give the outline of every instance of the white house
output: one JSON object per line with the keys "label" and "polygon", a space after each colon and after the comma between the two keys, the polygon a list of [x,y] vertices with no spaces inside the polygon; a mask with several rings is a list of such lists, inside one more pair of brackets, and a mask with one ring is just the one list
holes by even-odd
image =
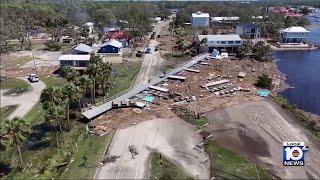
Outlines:
{"label": "white house", "polygon": [[62,55],[59,59],[60,63],[60,67],[62,68],[67,66],[71,66],[78,70],[84,70],[89,66],[90,60],[90,55],[82,55],[66,54],[67,55]]}
{"label": "white house", "polygon": [[298,26],[292,26],[294,27],[285,28],[287,29],[280,30],[280,34],[279,41],[281,43],[299,43],[304,42],[306,38],[308,38],[310,31],[309,31],[302,27]]}
{"label": "white house", "polygon": [[212,52],[214,48],[215,49],[219,50],[224,49],[228,52],[238,52],[241,47],[243,46],[243,42],[239,35],[233,34],[230,35],[198,35],[199,50],[203,49],[203,47],[207,46],[209,50],[209,52]]}
{"label": "white house", "polygon": [[192,13],[192,17],[191,21],[192,27],[209,27],[209,21],[210,17],[208,13],[203,13],[199,11],[196,13]]}

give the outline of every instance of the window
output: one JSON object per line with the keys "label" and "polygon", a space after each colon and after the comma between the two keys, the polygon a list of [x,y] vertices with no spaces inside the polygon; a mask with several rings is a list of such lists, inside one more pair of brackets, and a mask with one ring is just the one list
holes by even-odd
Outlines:
{"label": "window", "polygon": [[242,42],[240,41],[235,41],[235,44],[240,44]]}
{"label": "window", "polygon": [[232,41],[228,41],[228,44],[233,44],[235,42]]}
{"label": "window", "polygon": [[226,41],[221,41],[221,44],[226,44]]}
{"label": "window", "polygon": [[217,41],[217,44],[221,43],[219,42],[221,41]]}

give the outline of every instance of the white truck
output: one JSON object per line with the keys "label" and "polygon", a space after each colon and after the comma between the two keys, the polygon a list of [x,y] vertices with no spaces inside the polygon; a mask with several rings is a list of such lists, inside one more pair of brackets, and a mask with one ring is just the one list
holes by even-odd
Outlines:
{"label": "white truck", "polygon": [[31,82],[39,82],[39,77],[35,74],[28,74],[28,80]]}

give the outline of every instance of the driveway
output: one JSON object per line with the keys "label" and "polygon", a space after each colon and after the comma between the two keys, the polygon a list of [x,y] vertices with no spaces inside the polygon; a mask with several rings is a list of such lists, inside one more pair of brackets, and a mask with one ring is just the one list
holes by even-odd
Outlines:
{"label": "driveway", "polygon": [[[12,113],[10,114],[8,118],[10,119],[14,117],[22,117],[30,111],[35,104],[39,101],[42,90],[45,88],[45,84],[41,81],[38,82],[29,84],[32,86],[32,90],[21,95],[17,96],[4,96],[3,93],[7,90],[0,90],[1,96],[1,107],[12,105],[19,105],[17,109]],[[26,81],[29,83],[29,82],[26,77],[22,78],[19,78]]]}
{"label": "driveway", "polygon": [[[160,51],[156,51],[151,54],[146,54],[144,57],[141,68],[135,82],[135,86],[140,86],[146,84],[155,77],[160,74],[161,74],[160,69],[161,65],[164,61],[159,52]],[[168,20],[166,21],[162,21],[157,23],[154,27],[153,33],[154,32],[156,32],[155,38],[156,37],[164,27],[169,26],[170,21]],[[151,39],[150,42],[149,47],[153,49],[159,44],[156,39]]]}
{"label": "driveway", "polygon": [[[192,125],[178,118],[172,118],[170,119],[157,119],[145,121],[133,126],[123,129],[117,130],[113,138],[109,148],[108,155],[119,155],[121,156],[116,162],[108,164],[100,168],[98,168],[93,179],[144,179],[148,178],[148,159],[151,152],[156,151],[160,153],[164,156],[184,169],[185,172],[196,179],[209,179],[209,174],[208,161],[204,164],[200,162],[209,156],[206,153],[198,150],[193,149],[194,145],[199,144],[202,140],[201,136],[195,132],[197,130]],[[133,159],[128,149],[128,145],[133,145],[137,148],[138,154]]]}

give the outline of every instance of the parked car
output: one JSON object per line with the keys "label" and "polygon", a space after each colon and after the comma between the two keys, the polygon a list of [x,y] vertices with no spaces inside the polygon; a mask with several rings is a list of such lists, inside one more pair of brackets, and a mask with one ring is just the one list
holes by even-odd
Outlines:
{"label": "parked car", "polygon": [[142,57],[142,52],[141,51],[137,51],[136,56],[137,57]]}
{"label": "parked car", "polygon": [[29,74],[28,76],[28,80],[31,82],[39,82],[39,77],[35,74]]}

